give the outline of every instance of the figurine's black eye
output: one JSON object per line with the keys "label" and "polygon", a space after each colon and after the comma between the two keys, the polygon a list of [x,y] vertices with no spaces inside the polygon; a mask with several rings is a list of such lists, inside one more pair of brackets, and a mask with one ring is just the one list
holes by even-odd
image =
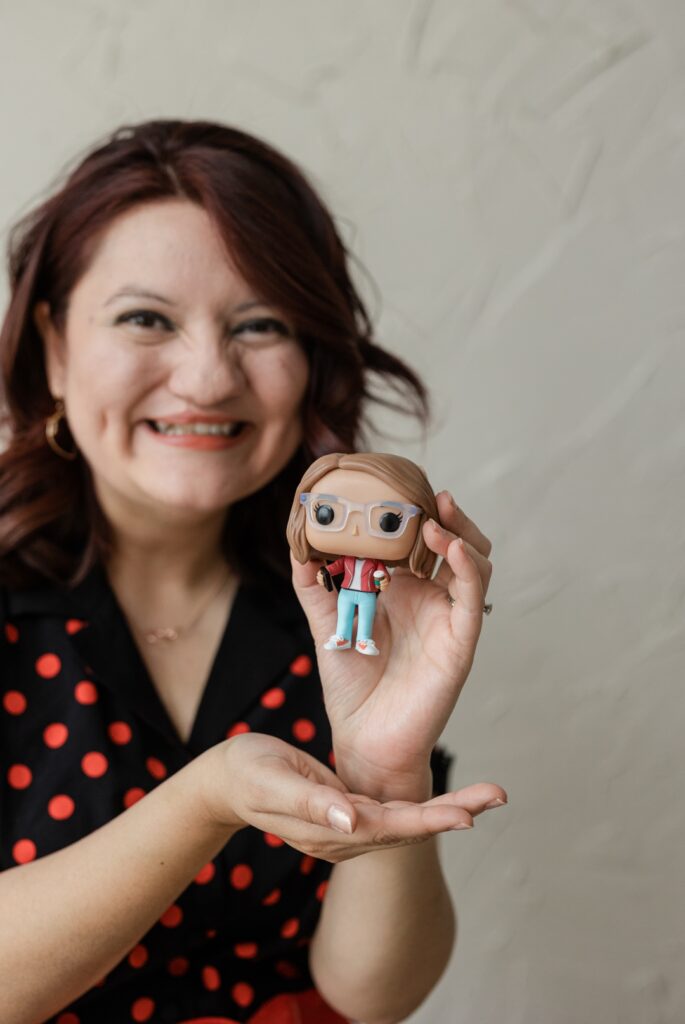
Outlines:
{"label": "figurine's black eye", "polygon": [[333,522],[334,516],[334,510],[330,505],[324,504],[316,506],[315,515],[317,521],[320,525],[327,526]]}
{"label": "figurine's black eye", "polygon": [[401,520],[401,516],[395,513],[387,512],[380,517],[379,524],[380,528],[383,532],[390,533],[397,532],[400,526]]}

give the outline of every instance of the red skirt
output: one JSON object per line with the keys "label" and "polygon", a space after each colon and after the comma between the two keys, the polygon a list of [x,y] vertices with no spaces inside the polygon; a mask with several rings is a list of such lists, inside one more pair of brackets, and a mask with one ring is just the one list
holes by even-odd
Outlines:
{"label": "red skirt", "polygon": [[[353,1024],[349,1019],[340,1015],[327,1004],[315,988],[302,992],[280,994],[261,1006],[259,1010],[249,1019],[248,1024]],[[179,1023],[181,1024],[239,1024],[233,1018],[212,1016],[194,1018]]]}

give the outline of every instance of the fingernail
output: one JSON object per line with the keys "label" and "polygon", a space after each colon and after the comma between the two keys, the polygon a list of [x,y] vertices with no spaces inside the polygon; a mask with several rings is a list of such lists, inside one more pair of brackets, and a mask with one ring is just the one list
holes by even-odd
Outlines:
{"label": "fingernail", "polygon": [[434,528],[440,533],[444,535],[446,531],[445,531],[443,527],[439,524],[432,518],[429,519],[429,524]]}
{"label": "fingernail", "polygon": [[473,829],[473,825],[466,823],[461,823],[451,826],[451,830]]}
{"label": "fingernail", "polygon": [[353,832],[351,818],[345,810],[337,805],[331,805],[328,809],[326,817],[330,826],[335,830],[349,834]]}
{"label": "fingernail", "polygon": [[506,804],[506,801],[499,798],[495,798],[494,800],[486,804],[484,808],[494,808]]}

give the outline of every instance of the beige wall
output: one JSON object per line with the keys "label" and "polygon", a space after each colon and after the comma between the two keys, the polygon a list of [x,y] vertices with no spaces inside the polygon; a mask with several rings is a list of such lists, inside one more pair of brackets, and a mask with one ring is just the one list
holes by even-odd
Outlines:
{"label": "beige wall", "polygon": [[[435,395],[438,423],[425,449],[396,440],[383,446],[421,457],[437,488],[445,485],[494,542],[493,613],[485,623],[476,663],[444,738],[459,757],[455,785],[490,779],[509,789],[510,804],[479,819],[472,834],[449,834],[441,846],[460,917],[460,945],[440,985],[413,1019],[419,1024],[674,1024],[685,1019],[683,850],[684,618],[684,340],[685,7],[681,0],[288,0],[194,0],[6,2],[0,3],[0,231],[34,202],[66,162],[116,124],[158,116],[217,118],[263,135],[304,165],[334,209],[347,240],[376,279],[382,300],[371,299],[382,337],[423,372]],[[404,438],[409,426],[385,421]]]}

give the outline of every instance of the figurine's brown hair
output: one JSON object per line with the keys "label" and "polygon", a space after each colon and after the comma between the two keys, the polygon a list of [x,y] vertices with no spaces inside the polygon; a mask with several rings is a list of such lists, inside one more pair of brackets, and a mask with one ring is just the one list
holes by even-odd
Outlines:
{"label": "figurine's brown hair", "polygon": [[[71,292],[87,269],[103,233],[118,216],[138,205],[176,197],[196,203],[208,212],[244,280],[289,318],[309,363],[309,379],[301,410],[304,440],[286,467],[264,487],[231,507],[223,537],[224,556],[244,580],[260,579],[266,571],[290,579],[290,561],[284,531],[294,485],[310,462],[328,451],[351,451],[364,446],[369,403],[378,403],[416,415],[424,424],[428,417],[428,398],[422,381],[400,358],[376,343],[370,317],[349,273],[350,254],[326,205],[300,167],[260,138],[229,126],[207,121],[154,120],[117,128],[77,161],[62,184],[11,228],[9,243],[9,303],[0,331],[0,387],[5,408],[0,439],[7,447],[0,455],[0,584],[23,587],[51,581],[72,586],[112,547],[112,531],[96,499],[90,468],[80,453],[74,461],[61,460],[45,442],[45,420],[55,411],[45,374],[43,345],[32,316],[37,301],[47,301],[56,330],[63,331]],[[68,450],[73,444],[67,424],[62,420],[59,443]]]}
{"label": "figurine's brown hair", "polygon": [[421,508],[418,532],[413,548],[406,559],[386,562],[390,565],[406,565],[415,576],[423,578],[431,576],[438,556],[426,546],[422,532],[423,523],[429,518],[440,521],[435,495],[423,469],[405,457],[384,453],[331,453],[316,460],[304,474],[297,489],[291,510],[286,533],[288,542],[296,560],[302,564],[314,557],[328,557],[312,548],[306,537],[306,510],[300,499],[301,494],[312,490],[319,480],[337,468],[365,472],[387,483],[405,495],[408,502]]}

